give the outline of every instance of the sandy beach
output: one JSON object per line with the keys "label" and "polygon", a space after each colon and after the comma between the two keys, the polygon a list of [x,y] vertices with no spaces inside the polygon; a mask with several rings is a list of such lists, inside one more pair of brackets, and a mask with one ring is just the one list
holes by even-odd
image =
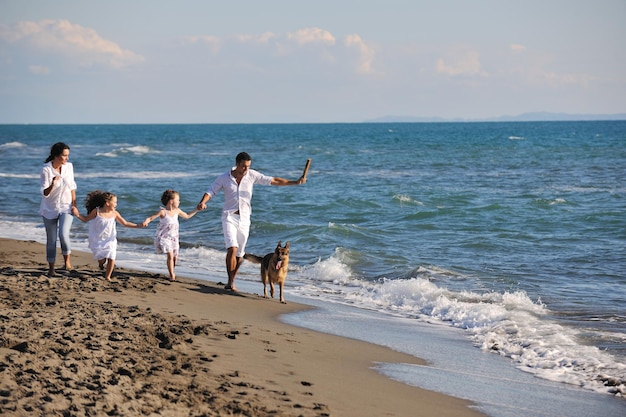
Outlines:
{"label": "sandy beach", "polygon": [[310,307],[293,303],[285,305],[250,294],[225,292],[219,283],[183,278],[171,284],[165,275],[116,268],[111,282],[106,282],[90,253],[72,253],[73,271],[58,270],[58,277],[48,278],[43,245],[35,242],[0,239],[0,414],[16,416],[44,415],[49,416],[233,416],[480,416],[468,402],[390,380],[371,368],[379,362],[424,364],[420,359],[379,346],[287,325],[278,320],[279,315]]}

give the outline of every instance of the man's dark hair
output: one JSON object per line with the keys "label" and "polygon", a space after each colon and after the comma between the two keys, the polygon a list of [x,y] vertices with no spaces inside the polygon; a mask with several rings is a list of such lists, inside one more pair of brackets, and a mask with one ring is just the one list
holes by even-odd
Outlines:
{"label": "man's dark hair", "polygon": [[238,164],[243,161],[251,161],[251,158],[249,154],[245,152],[240,152],[236,157],[236,163]]}

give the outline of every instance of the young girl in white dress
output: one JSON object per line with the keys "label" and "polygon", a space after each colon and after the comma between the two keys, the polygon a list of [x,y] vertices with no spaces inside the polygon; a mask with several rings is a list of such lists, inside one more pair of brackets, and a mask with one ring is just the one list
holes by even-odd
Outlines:
{"label": "young girl in white dress", "polygon": [[176,266],[180,247],[179,240],[179,223],[178,218],[179,216],[185,219],[189,219],[197,213],[196,208],[188,214],[179,208],[180,200],[179,192],[169,189],[162,194],[161,201],[163,205],[155,214],[145,219],[142,225],[144,228],[153,220],[159,217],[160,221],[154,239],[155,248],[157,253],[163,253],[167,254],[167,267],[171,281],[175,281],[175,266]]}
{"label": "young girl in white dress", "polygon": [[116,209],[117,205],[117,196],[114,194],[97,190],[88,194],[85,203],[88,212],[88,216],[81,215],[76,207],[72,208],[74,216],[84,222],[89,222],[89,246],[102,271],[106,266],[105,277],[110,282],[116,258],[117,242],[116,222],[126,227],[133,228],[140,228],[144,226],[126,221]]}

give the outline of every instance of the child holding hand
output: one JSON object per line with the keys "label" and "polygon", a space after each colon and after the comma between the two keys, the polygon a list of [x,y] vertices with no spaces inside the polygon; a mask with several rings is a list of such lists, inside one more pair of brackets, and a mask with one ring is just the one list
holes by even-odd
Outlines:
{"label": "child holding hand", "polygon": [[154,239],[155,248],[157,253],[163,253],[167,254],[167,267],[171,281],[175,281],[175,266],[176,266],[180,247],[179,240],[179,223],[178,218],[179,216],[185,219],[189,219],[197,213],[197,209],[195,209],[188,214],[183,211],[179,208],[180,200],[179,192],[169,189],[162,194],[161,201],[163,205],[158,212],[145,219],[142,225],[144,228],[153,220],[159,217],[160,221]]}
{"label": "child holding hand", "polygon": [[72,207],[72,214],[83,222],[89,222],[89,246],[102,271],[106,266],[105,277],[110,282],[116,257],[117,245],[117,241],[116,222],[126,227],[133,228],[140,228],[144,226],[126,221],[117,210],[117,196],[113,193],[96,190],[88,194],[85,201],[85,205],[88,213],[86,216],[81,215],[76,207]]}

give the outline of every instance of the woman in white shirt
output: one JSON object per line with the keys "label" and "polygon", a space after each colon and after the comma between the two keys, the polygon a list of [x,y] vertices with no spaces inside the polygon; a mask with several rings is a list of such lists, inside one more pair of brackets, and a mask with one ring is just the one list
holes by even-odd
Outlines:
{"label": "woman in white shirt", "polygon": [[39,214],[42,215],[47,237],[46,250],[46,256],[49,266],[48,277],[56,276],[55,268],[57,237],[59,237],[66,270],[72,270],[70,259],[71,249],[69,236],[71,226],[73,221],[72,208],[76,206],[76,190],[77,186],[74,179],[73,165],[69,162],[70,147],[65,143],[59,142],[51,146],[50,154],[46,160],[40,174],[40,189],[42,196]]}

